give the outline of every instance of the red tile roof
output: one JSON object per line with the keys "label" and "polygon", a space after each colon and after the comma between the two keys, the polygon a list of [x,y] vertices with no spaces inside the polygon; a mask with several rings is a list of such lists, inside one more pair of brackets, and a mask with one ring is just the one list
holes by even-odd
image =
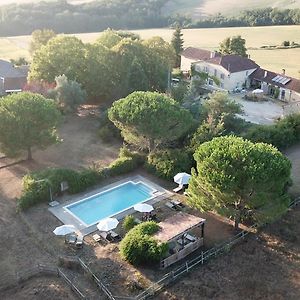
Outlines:
{"label": "red tile roof", "polygon": [[[270,71],[260,68],[259,68],[249,76],[251,77],[249,78],[265,82],[273,85],[291,90],[300,93],[300,80],[284,75],[280,74]],[[289,78],[290,80],[287,84],[283,84],[278,82],[274,82],[272,79],[279,75],[283,77]]]}
{"label": "red tile roof", "polygon": [[259,64],[258,66],[253,60],[237,55],[224,55],[226,56],[221,56],[212,58],[206,61],[209,63],[216,64],[221,66],[231,73],[233,73],[248,70],[259,68]]}
{"label": "red tile roof", "polygon": [[181,56],[183,56],[190,59],[197,60],[207,60],[214,56],[220,56],[220,54],[216,52],[214,52],[207,50],[191,47],[187,47],[186,50],[185,48],[181,54]]}

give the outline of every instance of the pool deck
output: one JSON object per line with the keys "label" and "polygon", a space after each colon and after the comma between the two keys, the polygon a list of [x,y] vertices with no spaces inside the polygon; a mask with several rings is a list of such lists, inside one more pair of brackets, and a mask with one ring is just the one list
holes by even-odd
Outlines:
{"label": "pool deck", "polygon": [[[117,181],[111,184],[93,190],[83,195],[79,196],[74,195],[71,200],[66,201],[56,206],[47,209],[64,224],[69,224],[74,225],[77,230],[84,236],[89,234],[97,230],[96,224],[89,226],[84,225],[86,224],[81,223],[79,219],[75,218],[65,207],[69,205],[99,193],[103,192],[109,189],[116,187],[129,181],[136,182],[142,182],[150,186],[155,190],[154,197],[144,202],[150,204],[154,204],[173,195],[173,193],[165,189],[142,176],[138,175],[134,176],[130,176],[125,179]],[[135,210],[131,207],[113,216],[119,220],[123,219],[126,216],[135,212]]]}

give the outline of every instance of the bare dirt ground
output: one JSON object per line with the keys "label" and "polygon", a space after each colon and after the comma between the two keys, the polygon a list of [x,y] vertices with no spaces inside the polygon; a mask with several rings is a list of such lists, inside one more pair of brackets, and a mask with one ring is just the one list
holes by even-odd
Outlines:
{"label": "bare dirt ground", "polygon": [[243,243],[237,246],[230,252],[226,255],[210,261],[208,264],[197,268],[190,272],[189,275],[177,282],[165,292],[156,298],[161,300],[170,299],[172,300],[199,299],[207,300],[212,299],[223,299],[238,300],[243,299],[296,300],[300,298],[300,206],[298,208],[289,212],[284,219],[264,229],[257,237],[253,236]]}
{"label": "bare dirt ground", "polygon": [[70,288],[65,285],[60,279],[53,277],[40,277],[38,278],[34,278],[24,283],[15,289],[6,291],[1,295],[1,299],[14,300],[26,300],[30,299],[35,300],[41,299],[46,300],[68,300],[75,299],[74,295],[70,289]]}
{"label": "bare dirt ground", "polygon": [[[0,245],[0,285],[15,279],[16,272],[22,271],[38,263],[53,264],[57,262],[47,251],[43,251],[36,239],[28,230],[21,218],[16,212],[16,203],[15,198],[21,195],[21,182],[22,178],[27,172],[51,166],[69,167],[77,169],[90,166],[94,162],[98,164],[107,164],[117,157],[120,144],[104,144],[97,136],[98,120],[94,117],[88,116],[84,117],[74,116],[70,116],[65,118],[64,122],[59,131],[60,136],[65,142],[50,147],[43,151],[38,150],[33,152],[34,161],[30,163],[26,162],[4,169],[0,169],[0,234],[2,241]],[[25,298],[32,299],[25,288],[23,292]],[[58,296],[51,299],[64,299]],[[48,280],[44,280],[46,285]],[[4,160],[9,162],[12,160]],[[3,159],[1,162],[3,166]],[[0,298],[4,299],[1,295]]]}
{"label": "bare dirt ground", "polygon": [[[118,284],[118,280],[124,280],[124,284],[129,283],[129,289],[133,276],[137,282],[142,280],[139,272],[150,280],[158,278],[142,268],[137,272],[125,263],[118,260],[115,246],[91,248],[91,252],[73,252],[64,245],[63,241],[55,238],[51,232],[54,226],[59,225],[59,221],[47,211],[46,205],[36,206],[24,214],[26,220],[15,212],[16,204],[14,199],[20,195],[22,176],[29,171],[51,166],[63,166],[77,169],[88,166],[93,163],[106,164],[117,157],[119,144],[108,145],[101,142],[97,137],[97,119],[93,117],[82,117],[74,116],[67,117],[59,132],[65,142],[50,147],[44,151],[37,151],[33,153],[35,161],[31,163],[24,163],[0,170],[0,234],[3,241],[0,245],[0,286],[14,279],[16,273],[39,263],[55,265],[58,259],[53,253],[65,255],[73,255],[78,254],[84,256],[91,253],[91,260],[98,262],[97,274],[105,279],[113,290]],[[260,236],[260,240],[251,239],[246,243],[238,246],[227,255],[211,262],[206,266],[196,269],[156,299],[193,299],[220,299],[299,299],[299,210],[289,214],[285,220],[265,230]],[[37,292],[36,299],[43,299],[45,291],[56,290],[51,299],[69,299],[64,284],[60,281],[53,283],[52,279],[42,277],[37,281],[33,279],[25,283],[22,287],[7,291],[0,295],[0,299],[35,299],[34,292]],[[216,220],[206,227],[207,242],[212,245],[219,240],[220,236],[224,233],[224,239],[232,233],[223,229],[222,220]],[[293,163],[293,178],[295,183],[299,182],[300,146],[291,149],[287,153]],[[293,193],[300,195],[299,184],[294,187]],[[28,222],[35,228],[35,232],[28,229]],[[109,272],[114,267],[116,276]],[[151,180],[157,180],[154,176]],[[109,278],[116,280],[111,282]],[[289,237],[288,241],[285,236]]]}

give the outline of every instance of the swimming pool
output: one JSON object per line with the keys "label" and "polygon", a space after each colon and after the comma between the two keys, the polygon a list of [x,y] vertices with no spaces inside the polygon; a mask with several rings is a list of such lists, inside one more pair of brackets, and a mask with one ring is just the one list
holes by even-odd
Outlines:
{"label": "swimming pool", "polygon": [[66,210],[86,226],[94,225],[103,219],[117,214],[133,206],[138,203],[144,202],[152,198],[153,194],[157,190],[142,182],[137,182],[129,181],[112,188],[104,191],[79,201],[64,207]]}

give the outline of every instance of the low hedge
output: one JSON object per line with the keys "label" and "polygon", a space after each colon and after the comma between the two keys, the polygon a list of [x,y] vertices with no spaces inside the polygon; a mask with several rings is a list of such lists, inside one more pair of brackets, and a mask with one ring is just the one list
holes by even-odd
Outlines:
{"label": "low hedge", "polygon": [[109,176],[114,176],[128,173],[134,170],[140,166],[144,164],[145,159],[144,156],[143,156],[136,152],[131,152],[126,148],[124,147],[120,149],[120,150],[118,159],[112,162],[106,170]]}
{"label": "low hedge", "polygon": [[49,168],[42,171],[34,172],[27,175],[23,177],[23,189],[21,197],[18,200],[18,209],[23,210],[37,203],[42,202],[46,202],[50,200],[50,196],[49,187],[51,187],[52,195],[57,195],[60,191],[60,183],[64,181],[68,181],[69,188],[68,192],[72,194],[78,193],[84,191],[89,187],[94,185],[103,177],[101,172],[97,172],[96,170],[89,169],[81,171],[76,171],[68,169],[61,169]]}
{"label": "low hedge", "polygon": [[184,149],[170,149],[154,152],[149,155],[146,163],[146,167],[149,171],[153,172],[160,177],[168,179],[172,179],[174,175],[180,172],[184,172],[190,173],[191,168],[193,167],[195,163],[193,158],[192,153]]}
{"label": "low hedge", "polygon": [[120,244],[120,252],[122,257],[129,262],[135,265],[144,264],[149,264],[159,262],[166,254],[169,246],[165,243],[160,243],[154,238],[151,235],[158,231],[159,227],[155,222],[145,222],[135,226],[129,231],[123,239]]}
{"label": "low hedge", "polygon": [[108,168],[99,170],[91,169],[85,169],[81,171],[76,171],[69,169],[48,168],[42,171],[33,172],[23,177],[23,189],[21,197],[18,199],[17,210],[23,210],[41,202],[46,202],[50,200],[49,186],[51,188],[52,194],[55,195],[60,192],[60,183],[64,181],[68,181],[69,188],[68,193],[75,194],[81,192],[92,186],[96,185],[98,183],[104,178],[123,174],[132,171],[144,162],[144,158],[139,154],[122,148],[119,154],[119,158],[110,164]]}

